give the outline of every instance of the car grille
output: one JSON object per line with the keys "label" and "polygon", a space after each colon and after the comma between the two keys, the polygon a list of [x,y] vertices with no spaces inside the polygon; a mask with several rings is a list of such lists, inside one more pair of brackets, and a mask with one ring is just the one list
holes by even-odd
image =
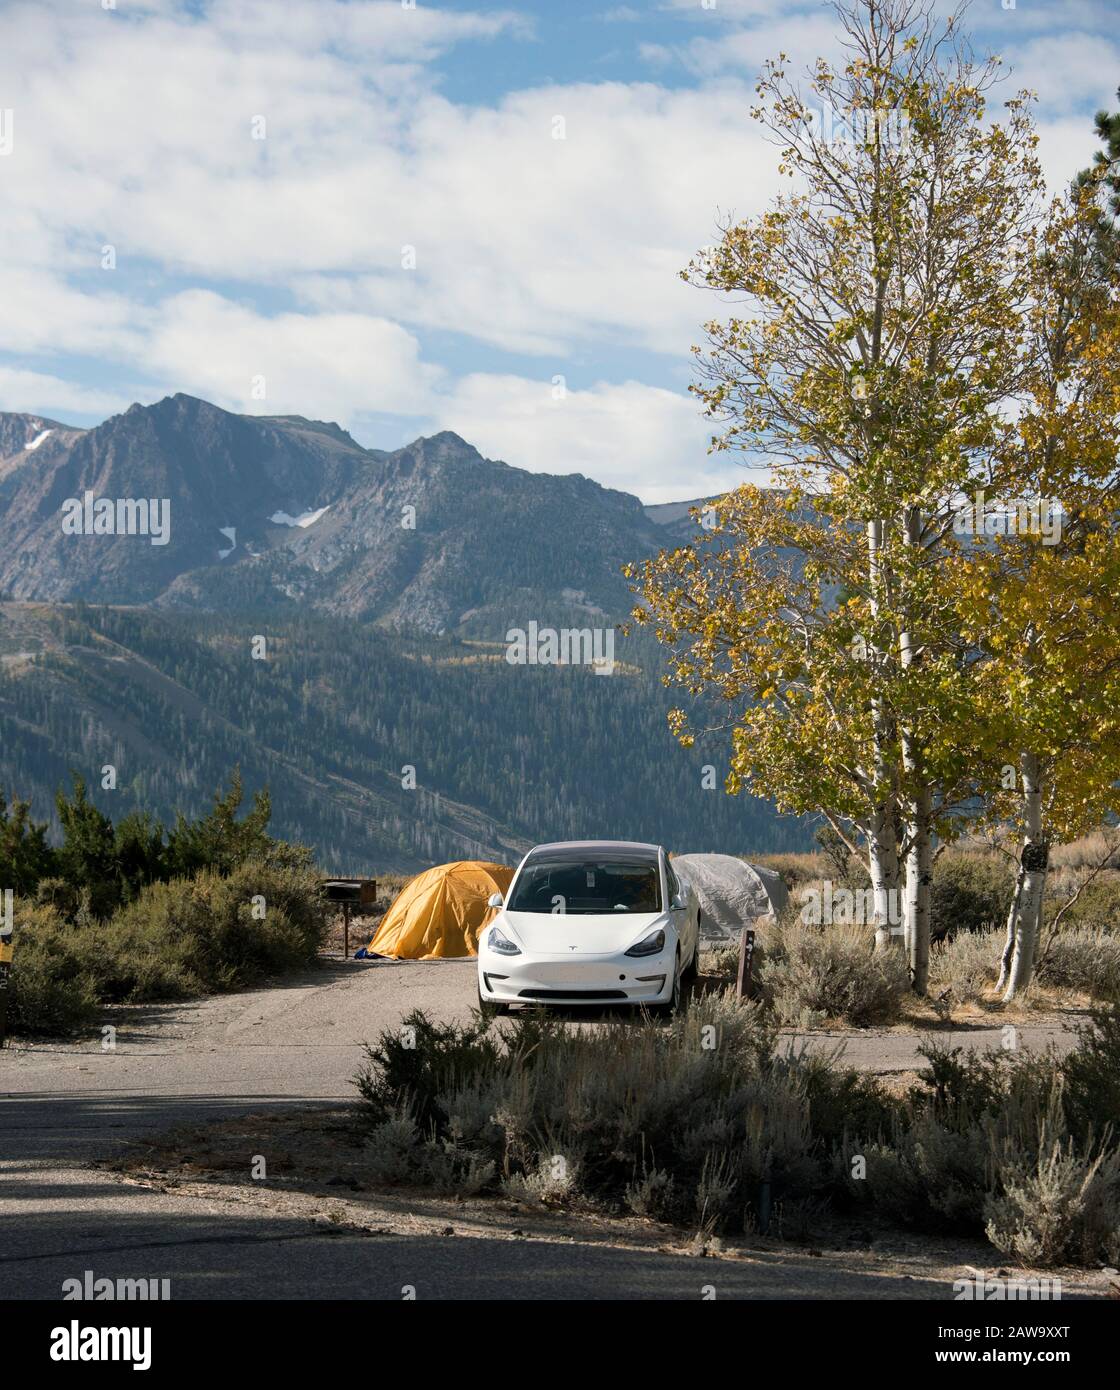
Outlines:
{"label": "car grille", "polygon": [[518,998],[539,1000],[556,999],[616,1000],[628,998],[625,992],[620,990],[589,990],[574,988],[565,989],[533,989],[520,991]]}

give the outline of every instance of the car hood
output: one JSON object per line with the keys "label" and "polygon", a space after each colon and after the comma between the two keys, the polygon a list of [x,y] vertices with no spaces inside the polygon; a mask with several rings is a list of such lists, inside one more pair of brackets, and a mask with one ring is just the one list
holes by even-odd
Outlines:
{"label": "car hood", "polygon": [[535,953],[553,953],[573,957],[582,954],[603,954],[625,951],[657,927],[667,927],[667,914],[656,912],[647,913],[579,914],[542,914],[504,911],[493,923],[525,950]]}

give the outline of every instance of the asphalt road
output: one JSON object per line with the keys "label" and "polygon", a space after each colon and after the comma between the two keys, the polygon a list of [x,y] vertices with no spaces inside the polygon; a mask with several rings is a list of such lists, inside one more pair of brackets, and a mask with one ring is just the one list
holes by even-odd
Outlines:
{"label": "asphalt road", "polygon": [[[300,1215],[138,1186],[89,1164],[118,1155],[144,1135],[251,1111],[353,1099],[350,1080],[362,1059],[361,1044],[418,1005],[439,1018],[465,1018],[475,998],[474,962],[337,962],[279,987],[122,1012],[114,1049],[104,1050],[99,1041],[16,1046],[0,1052],[0,1283],[5,1299],[58,1298],[63,1280],[91,1269],[98,1278],[171,1278],[173,1298],[399,1298],[408,1286],[421,1298],[700,1298],[703,1286],[715,1284],[719,1297],[947,1297],[945,1283],[798,1255],[718,1262],[613,1246],[393,1233],[372,1237],[353,1229],[331,1230]],[[847,1041],[846,1062],[880,1072],[905,1071],[916,1064],[916,1039],[882,1032]],[[953,1035],[968,1047],[1000,1046],[1001,1029],[981,1029]],[[1035,1047],[1063,1039],[1059,1029],[1023,1029],[1019,1045]],[[835,1048],[836,1036],[816,1034],[785,1045]]]}

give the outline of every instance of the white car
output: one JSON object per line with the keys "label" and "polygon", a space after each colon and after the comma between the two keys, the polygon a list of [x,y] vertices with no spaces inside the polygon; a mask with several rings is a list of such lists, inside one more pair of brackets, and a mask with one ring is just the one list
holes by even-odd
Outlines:
{"label": "white car", "polygon": [[652,1012],[672,1014],[680,1003],[682,980],[694,978],[698,970],[700,912],[695,892],[660,846],[629,842],[593,841],[545,844],[533,848],[519,865],[506,898],[494,893],[489,904],[501,910],[479,936],[478,987],[480,1007],[487,1013],[504,1012],[511,1004],[581,1005],[628,1004],[645,1006]]}

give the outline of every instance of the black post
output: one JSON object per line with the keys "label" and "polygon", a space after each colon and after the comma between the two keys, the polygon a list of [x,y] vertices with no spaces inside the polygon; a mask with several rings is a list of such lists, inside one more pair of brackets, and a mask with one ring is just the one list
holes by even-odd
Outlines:
{"label": "black post", "polygon": [[751,979],[751,967],[755,941],[755,931],[745,927],[741,935],[736,992],[736,997],[741,1000],[748,996]]}

